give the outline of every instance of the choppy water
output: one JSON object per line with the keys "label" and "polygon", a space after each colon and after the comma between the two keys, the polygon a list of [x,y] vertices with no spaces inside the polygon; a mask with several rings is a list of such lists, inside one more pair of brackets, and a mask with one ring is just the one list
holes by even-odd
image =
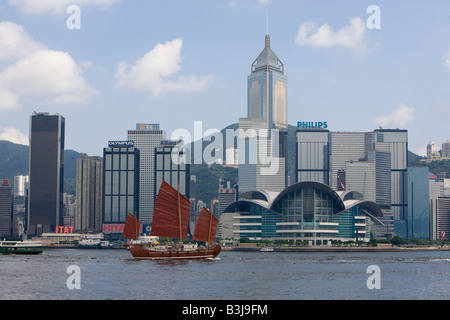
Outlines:
{"label": "choppy water", "polygon": [[[363,299],[384,300],[422,299],[445,300],[450,298],[450,251],[420,252],[364,253],[337,253],[222,252],[217,260],[195,261],[146,261],[133,259],[127,250],[45,249],[43,254],[36,256],[0,255],[0,299],[65,300],[109,299],[132,300],[154,299],[165,300],[293,300],[309,299],[330,300],[342,299],[346,300]],[[380,289],[367,289],[367,279],[372,275],[367,273],[367,267],[377,265],[380,269]],[[79,267],[81,288],[70,290],[67,286],[67,279],[73,275],[66,272],[71,264]]]}

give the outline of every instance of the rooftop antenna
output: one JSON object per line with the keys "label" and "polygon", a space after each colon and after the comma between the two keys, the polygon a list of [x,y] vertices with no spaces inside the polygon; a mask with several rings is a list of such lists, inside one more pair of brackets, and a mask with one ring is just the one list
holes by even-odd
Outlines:
{"label": "rooftop antenna", "polygon": [[266,30],[267,28],[266,32],[265,43],[266,47],[270,47],[270,43],[269,28],[269,8],[268,5],[266,9],[267,11],[267,17]]}

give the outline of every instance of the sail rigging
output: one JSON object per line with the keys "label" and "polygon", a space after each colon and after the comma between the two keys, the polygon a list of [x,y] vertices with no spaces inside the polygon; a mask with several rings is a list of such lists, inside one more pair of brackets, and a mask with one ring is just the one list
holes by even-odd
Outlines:
{"label": "sail rigging", "polygon": [[126,220],[125,226],[123,232],[123,237],[136,240],[138,239],[140,227],[140,221],[133,215],[129,213]]}
{"label": "sail rigging", "polygon": [[181,194],[169,184],[163,180],[156,200],[151,231],[152,236],[168,237],[182,240],[183,238],[187,238],[190,208],[190,202],[186,197]]}
{"label": "sail rigging", "polygon": [[201,241],[209,243],[209,242],[214,242],[217,230],[218,222],[217,218],[212,215],[207,209],[203,207],[199,217],[197,223],[194,233],[193,240]]}

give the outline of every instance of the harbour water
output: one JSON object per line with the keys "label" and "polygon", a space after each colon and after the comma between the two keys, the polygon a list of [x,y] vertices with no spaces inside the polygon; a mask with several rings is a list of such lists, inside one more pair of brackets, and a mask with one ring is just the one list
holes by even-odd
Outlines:
{"label": "harbour water", "polygon": [[[67,249],[47,249],[39,256],[0,255],[0,299],[5,300],[190,300],[353,300],[446,300],[450,298],[450,251],[380,252],[222,252],[219,259],[200,261],[155,261],[135,260],[127,250]],[[379,266],[379,289],[368,289],[368,280],[372,274],[367,272],[369,266]],[[71,266],[78,266],[80,288],[70,289],[67,280],[75,274],[67,269]]]}

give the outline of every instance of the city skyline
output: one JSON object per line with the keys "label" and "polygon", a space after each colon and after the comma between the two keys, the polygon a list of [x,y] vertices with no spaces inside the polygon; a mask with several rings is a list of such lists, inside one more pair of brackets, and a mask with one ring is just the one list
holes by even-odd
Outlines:
{"label": "city skyline", "polygon": [[[247,97],[246,82],[252,60],[263,45],[266,32],[266,8],[269,4],[269,31],[272,46],[287,67],[286,73],[289,78],[288,97],[288,123],[295,126],[298,121],[327,121],[330,131],[371,131],[379,127],[408,129],[409,150],[425,157],[428,141],[435,141],[438,147],[450,137],[445,125],[450,113],[450,98],[447,88],[450,81],[450,42],[448,38],[450,20],[445,13],[450,7],[445,1],[436,1],[431,4],[417,1],[340,3],[327,2],[318,4],[311,1],[254,0],[250,1],[191,2],[173,1],[169,3],[114,0],[105,1],[89,0],[79,1],[81,28],[73,30],[67,27],[74,12],[68,11],[71,1],[50,1],[42,2],[7,0],[0,5],[0,138],[27,145],[28,137],[28,120],[33,111],[62,114],[66,120],[66,148],[91,155],[100,155],[109,140],[125,140],[126,132],[139,123],[160,123],[170,140],[172,132],[179,128],[193,131],[194,121],[202,121],[204,130],[214,128],[221,129],[246,116]],[[372,3],[379,7],[380,29],[370,29],[367,25],[372,14],[366,12]]]}

